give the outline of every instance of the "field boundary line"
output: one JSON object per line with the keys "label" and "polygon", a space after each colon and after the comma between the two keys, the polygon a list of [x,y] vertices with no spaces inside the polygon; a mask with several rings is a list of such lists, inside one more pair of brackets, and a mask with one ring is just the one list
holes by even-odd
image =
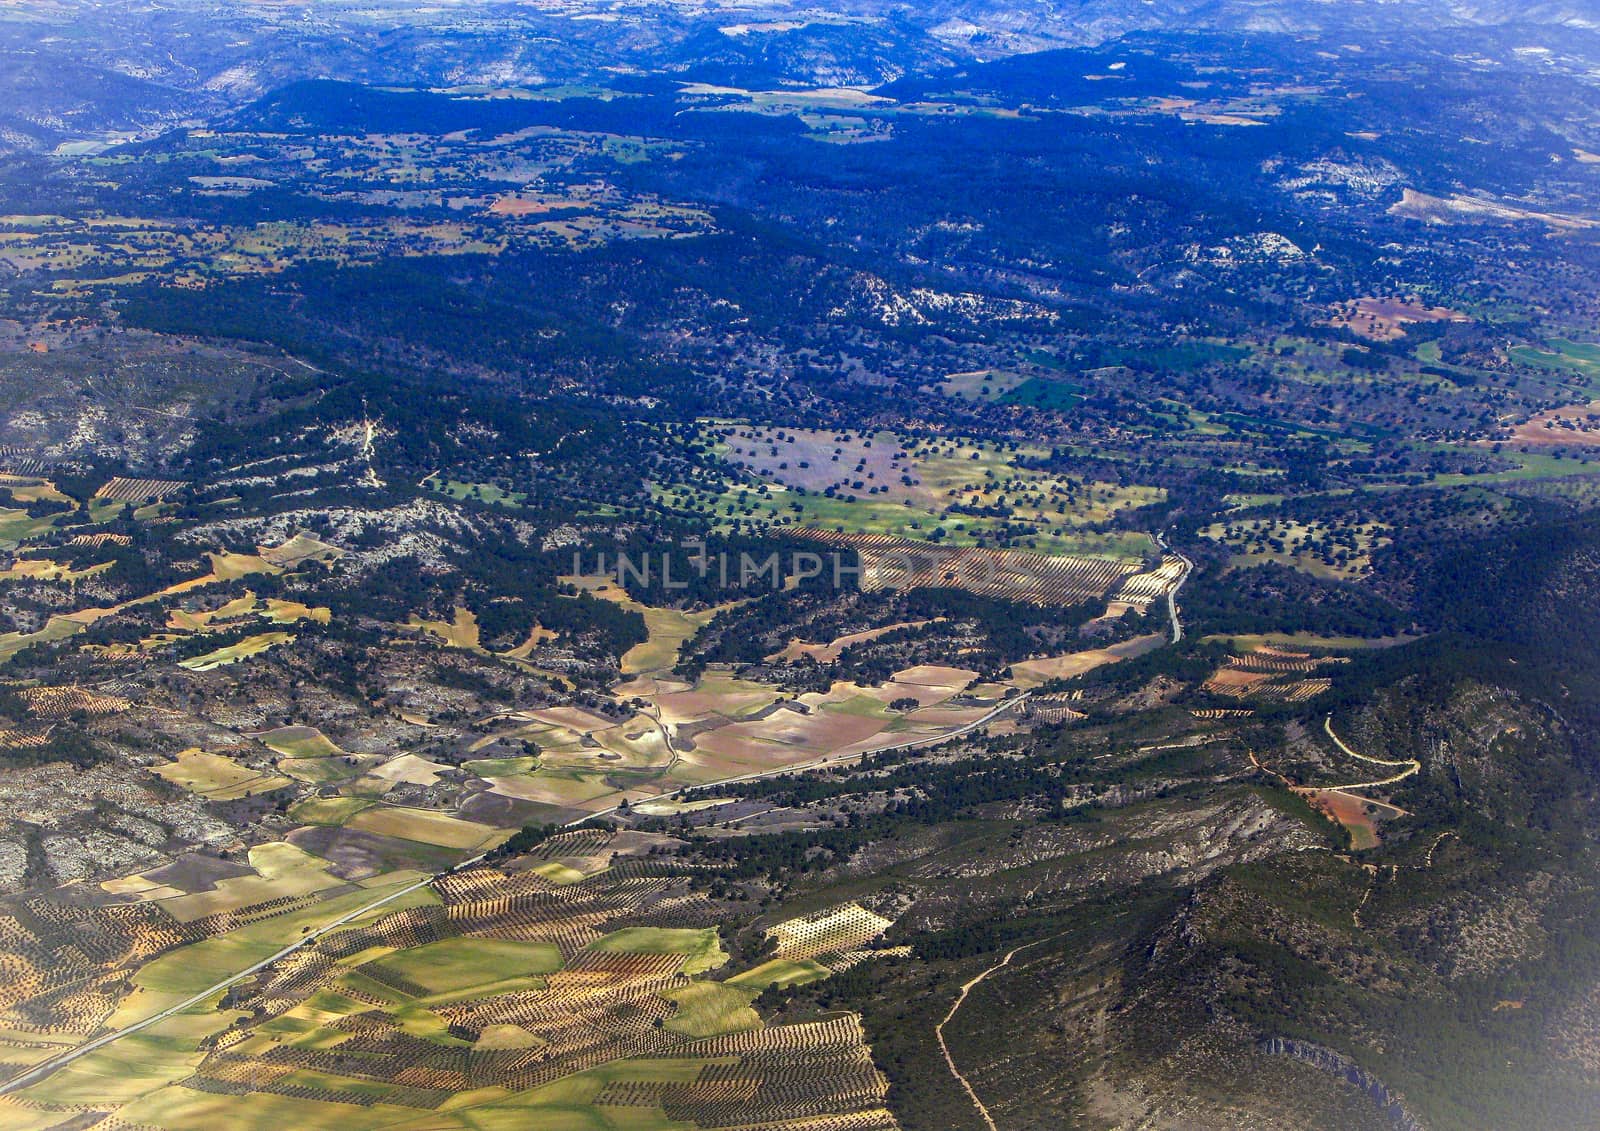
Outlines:
{"label": "field boundary line", "polygon": [[[480,854],[356,909],[310,931],[269,956],[194,995],[151,1016],[52,1057],[0,1085],[0,1095],[6,1095],[39,1082],[69,1064],[128,1035],[139,1032],[203,1002],[211,996],[272,965],[327,934],[391,902],[431,884],[445,876],[466,869],[487,859],[487,853]],[[882,749],[891,750],[948,741],[983,726],[1002,713],[1026,701],[1030,693],[1024,692],[996,706],[981,718],[938,736],[922,736]],[[824,757],[805,764],[758,772],[707,785],[712,786],[754,780],[812,769],[866,757],[862,754]],[[564,823],[563,828],[573,828],[616,812],[620,805],[584,815]]]}
{"label": "field boundary line", "polygon": [[444,875],[482,861],[487,854],[481,854],[441,873],[415,882],[372,902],[350,911],[334,920],[311,930],[273,954],[194,995],[151,1016],[44,1061],[19,1076],[0,1084],[0,1096],[38,1082],[74,1061],[122,1038],[166,1020],[204,1001],[213,995],[266,968],[323,936],[360,918],[377,909],[427,886]]}

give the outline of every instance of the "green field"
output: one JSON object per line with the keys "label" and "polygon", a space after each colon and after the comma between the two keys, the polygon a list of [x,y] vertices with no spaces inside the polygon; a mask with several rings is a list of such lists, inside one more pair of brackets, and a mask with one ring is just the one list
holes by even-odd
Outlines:
{"label": "green field", "polygon": [[66,639],[84,630],[84,623],[58,615],[49,618],[43,628],[33,633],[12,632],[0,635],[0,663],[8,660],[18,652],[36,643],[46,643]]}
{"label": "green field", "polygon": [[230,1131],[313,1131],[322,1127],[332,1131],[380,1131],[410,1127],[471,1131],[471,1123],[437,1119],[419,1124],[417,1109],[381,1104],[366,1106],[344,1103],[324,1103],[256,1091],[238,1096],[214,1094],[174,1086],[147,1095],[120,1114],[137,1125],[177,1129],[209,1127],[226,1128]]}
{"label": "green field", "polygon": [[[669,489],[653,488],[654,499],[672,510],[686,509],[721,520],[728,526],[736,519],[773,527],[797,526],[848,533],[883,534],[923,541],[935,540],[952,547],[992,544],[998,528],[1008,522],[1030,522],[1035,516],[1029,513],[1015,514],[1009,519],[982,515],[947,514],[869,498],[829,497],[811,492],[803,496],[780,485],[766,484],[765,489],[732,485],[708,503],[693,503]],[[1079,531],[1076,527],[1084,518],[1066,520],[1024,538],[1017,547],[1047,554],[1120,557],[1128,555],[1128,538],[1119,534]],[[1161,493],[1154,488],[1128,488],[1110,509],[1117,510],[1159,501]]]}
{"label": "green field", "polygon": [[296,638],[288,632],[271,632],[249,636],[233,644],[225,646],[204,654],[180,661],[178,665],[194,672],[206,672],[222,666],[229,665],[266,651],[278,645],[292,641]]}
{"label": "green field", "polygon": [[795,961],[780,959],[773,959],[729,979],[727,984],[758,990],[774,987],[785,988],[817,981],[830,976],[830,970],[813,960]]}
{"label": "green field", "polygon": [[292,819],[306,824],[341,825],[355,815],[373,804],[371,800],[359,798],[341,797],[328,798],[308,797],[291,806],[288,814]]}
{"label": "green field", "polygon": [[[1573,459],[1564,459],[1537,452],[1526,453],[1512,450],[1508,448],[1502,452],[1503,457],[1516,461],[1517,467],[1477,474],[1459,473],[1438,474],[1428,481],[1430,486],[1443,487],[1600,475],[1600,469]],[[1431,445],[1438,451],[1472,451],[1472,449],[1449,445]]]}
{"label": "green field", "polygon": [[1066,410],[1084,401],[1083,387],[1074,382],[1050,378],[1034,377],[1008,391],[998,398],[1000,403],[1056,410]]}
{"label": "green field", "polygon": [[551,943],[530,943],[491,939],[452,938],[397,953],[381,960],[377,965],[435,993],[447,993],[527,975],[552,973],[563,968],[560,950]]}
{"label": "green field", "polygon": [[290,779],[281,775],[261,772],[242,766],[226,756],[195,750],[179,752],[176,761],[151,768],[153,773],[180,787],[214,800],[230,800],[270,791],[291,784]]}
{"label": "green field", "polygon": [[551,860],[535,865],[531,870],[558,885],[563,885],[578,882],[585,878],[585,873],[562,863],[558,861]]}
{"label": "green field", "polygon": [[[327,898],[306,909],[263,920],[164,954],[140,969],[133,979],[135,986],[149,992],[127,1015],[117,1014],[118,1023],[124,1024],[159,1011],[173,1000],[195,994],[266,957],[301,935],[303,928],[316,928],[405,886],[404,881],[353,891]],[[425,887],[380,908],[378,914],[436,903],[438,898]]]}
{"label": "green field", "polygon": [[492,484],[482,483],[470,483],[429,477],[425,482],[426,488],[456,500],[474,500],[490,505],[514,507],[521,506],[527,496],[520,492],[507,492]]}
{"label": "green field", "polygon": [[1549,350],[1541,350],[1531,347],[1515,347],[1509,351],[1511,358],[1518,363],[1534,367],[1562,370],[1583,378],[1589,383],[1591,390],[1600,391],[1600,344],[1575,342],[1565,339],[1556,339],[1548,343]]}
{"label": "green field", "polygon": [[696,929],[690,928],[629,927],[609,934],[590,944],[589,949],[605,953],[660,954],[680,954],[685,956],[684,973],[691,976],[724,965],[729,956],[723,951],[717,931],[713,928]]}
{"label": "green field", "polygon": [[483,847],[489,840],[498,837],[501,831],[488,826],[457,818],[446,813],[420,809],[382,806],[367,809],[358,813],[347,822],[349,827],[380,835],[462,850]]}
{"label": "green field", "polygon": [[755,993],[714,982],[697,982],[663,994],[678,1005],[678,1012],[668,1020],[665,1027],[670,1031],[694,1038],[707,1037],[757,1028],[763,1024],[761,1018],[749,1005]]}
{"label": "green field", "polygon": [[88,1055],[53,1074],[22,1093],[30,1100],[55,1104],[117,1104],[130,1102],[154,1089],[188,1076],[202,1057],[194,1041],[145,1033],[133,1034]]}
{"label": "green field", "polygon": [[471,760],[463,763],[463,769],[479,777],[486,778],[505,777],[531,773],[539,767],[539,759],[536,755],[515,757]]}
{"label": "green field", "polygon": [[261,733],[254,736],[265,745],[282,755],[292,758],[315,758],[342,755],[346,752],[335,745],[314,727],[302,726],[289,726]]}
{"label": "green field", "polygon": [[[951,436],[917,439],[886,431],[831,432],[707,421],[699,437],[715,454],[741,466],[746,473],[732,479],[652,483],[652,500],[665,511],[708,519],[722,529],[742,524],[760,528],[813,527],[836,532],[884,534],[957,546],[1006,544],[1047,554],[1124,557],[1128,548],[1126,535],[1106,531],[1116,514],[1164,501],[1164,489],[1134,482],[1082,479],[1031,469],[1025,461],[1048,457],[1049,450],[1017,444]],[[1055,378],[1037,378],[1010,390],[1046,403],[1065,403],[1080,387]],[[976,374],[952,376],[957,396],[964,382],[982,379]]]}
{"label": "green field", "polygon": [[710,609],[692,613],[674,609],[637,606],[646,623],[649,636],[647,640],[631,649],[622,658],[621,673],[628,675],[667,670],[676,663],[681,646],[716,615],[717,609]]}
{"label": "green field", "polygon": [[285,758],[278,763],[278,768],[298,780],[314,784],[324,784],[349,780],[360,775],[361,767],[350,765],[341,758],[312,757],[308,758]]}

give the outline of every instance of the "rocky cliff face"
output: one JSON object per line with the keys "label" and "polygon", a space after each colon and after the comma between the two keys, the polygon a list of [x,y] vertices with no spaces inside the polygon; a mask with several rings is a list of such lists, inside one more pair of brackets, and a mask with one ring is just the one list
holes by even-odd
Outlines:
{"label": "rocky cliff face", "polygon": [[1424,1125],[1407,1111],[1402,1101],[1379,1079],[1346,1057],[1332,1050],[1316,1044],[1284,1037],[1271,1037],[1259,1042],[1260,1051],[1272,1055],[1287,1056],[1312,1065],[1339,1078],[1366,1093],[1388,1117],[1397,1131],[1424,1131]]}

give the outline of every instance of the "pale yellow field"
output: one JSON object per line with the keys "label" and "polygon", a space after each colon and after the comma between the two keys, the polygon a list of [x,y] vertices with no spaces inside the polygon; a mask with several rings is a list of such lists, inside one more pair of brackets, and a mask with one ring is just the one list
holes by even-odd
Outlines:
{"label": "pale yellow field", "polygon": [[695,611],[647,606],[630,598],[622,587],[608,578],[568,575],[561,578],[563,582],[576,585],[596,597],[610,601],[623,608],[638,612],[645,620],[648,639],[630,649],[621,659],[621,673],[629,676],[668,671],[676,664],[682,645],[720,612],[737,606],[738,602]]}
{"label": "pale yellow field", "polygon": [[233,664],[295,639],[294,635],[286,632],[272,632],[249,636],[237,643],[179,662],[179,666],[195,672],[206,672],[216,668]]}
{"label": "pale yellow field", "polygon": [[179,753],[175,762],[152,767],[152,773],[187,790],[217,800],[229,800],[273,790],[291,784],[290,779],[281,775],[254,770],[240,765],[230,758],[192,748]]}
{"label": "pale yellow field", "polygon": [[1019,662],[1011,665],[1014,683],[1025,691],[1054,679],[1068,679],[1108,664],[1120,662],[1135,650],[1131,647],[1140,643],[1153,643],[1156,637],[1142,637],[1114,648],[1096,649],[1059,656]]}
{"label": "pale yellow field", "polygon": [[162,907],[180,921],[187,922],[210,915],[288,896],[307,895],[341,885],[343,881],[327,872],[328,862],[308,854],[286,842],[271,842],[250,848],[248,861],[257,874],[224,879],[217,882],[214,889],[162,901]]}
{"label": "pale yellow field", "polygon": [[413,754],[404,754],[392,759],[371,771],[373,776],[395,783],[405,783],[427,786],[434,784],[440,773],[448,768],[441,764],[432,762]]}
{"label": "pale yellow field", "polygon": [[480,649],[480,631],[475,615],[469,609],[457,607],[453,622],[433,621],[425,620],[413,615],[404,627],[423,631],[438,638],[449,647],[473,650]]}
{"label": "pale yellow field", "polygon": [[473,849],[487,846],[491,841],[504,838],[509,832],[451,816],[447,813],[408,808],[381,806],[364,810],[349,820],[346,826],[372,833],[457,849]]}

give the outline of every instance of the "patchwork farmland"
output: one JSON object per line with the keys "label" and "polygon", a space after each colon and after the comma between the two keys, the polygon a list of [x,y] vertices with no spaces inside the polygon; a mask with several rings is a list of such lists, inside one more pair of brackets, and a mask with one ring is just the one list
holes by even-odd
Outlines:
{"label": "patchwork farmland", "polygon": [[868,592],[891,588],[904,590],[924,587],[957,588],[980,594],[1036,604],[1063,606],[1110,598],[1127,606],[1144,608],[1163,595],[1182,578],[1182,561],[1168,556],[1155,571],[1141,572],[1136,566],[1118,560],[1044,555],[1021,551],[942,546],[883,534],[852,534],[805,528],[797,532],[828,545],[854,550],[860,560],[860,587]]}
{"label": "patchwork farmland", "polygon": [[1320,695],[1332,686],[1331,676],[1323,673],[1349,662],[1348,657],[1322,656],[1264,645],[1241,656],[1232,656],[1201,685],[1204,691],[1223,698],[1239,700],[1253,699],[1284,702],[1302,702]]}
{"label": "patchwork farmland", "polygon": [[[232,1126],[400,1126],[425,1116],[433,1129],[545,1126],[635,1127],[669,1122],[708,1128],[782,1127],[799,1131],[894,1128],[885,1106],[887,1082],[874,1066],[860,1022],[852,1015],[770,1025],[751,1007],[763,978],[726,978],[730,964],[717,925],[725,913],[671,870],[605,830],[581,830],[552,836],[532,856],[547,861],[604,854],[611,863],[596,874],[563,884],[516,862],[449,872],[407,900],[331,932],[233,987],[217,1012],[175,1015],[148,1031],[169,1053],[124,1079],[119,1126],[193,1126],[227,1096]],[[284,895],[183,922],[151,902],[91,910],[41,898],[0,922],[6,978],[0,1005],[14,1058],[8,1075],[111,1022],[117,987],[131,980],[151,997],[136,1008],[153,1009],[168,995],[213,974],[203,957],[176,968],[171,959],[220,946],[219,959],[246,938],[288,937],[313,906],[331,909],[340,899]],[[891,921],[852,905],[776,927],[784,961],[847,966],[866,957],[851,951],[881,934]],[[55,1118],[75,1111],[81,1089],[109,1064],[109,1048],[8,1096],[6,1103]]]}
{"label": "patchwork farmland", "polygon": [[743,523],[760,528],[816,527],[842,533],[891,535],[958,546],[1001,546],[1050,554],[1098,556],[1135,561],[1149,544],[1144,536],[1116,529],[1111,520],[1125,511],[1162,502],[1166,493],[1157,487],[1048,473],[1031,466],[1050,452],[1017,444],[940,437],[919,439],[894,433],[781,428],[702,421],[696,441],[738,471],[732,478],[708,472],[684,481],[655,483],[651,494],[662,510],[733,526]]}

